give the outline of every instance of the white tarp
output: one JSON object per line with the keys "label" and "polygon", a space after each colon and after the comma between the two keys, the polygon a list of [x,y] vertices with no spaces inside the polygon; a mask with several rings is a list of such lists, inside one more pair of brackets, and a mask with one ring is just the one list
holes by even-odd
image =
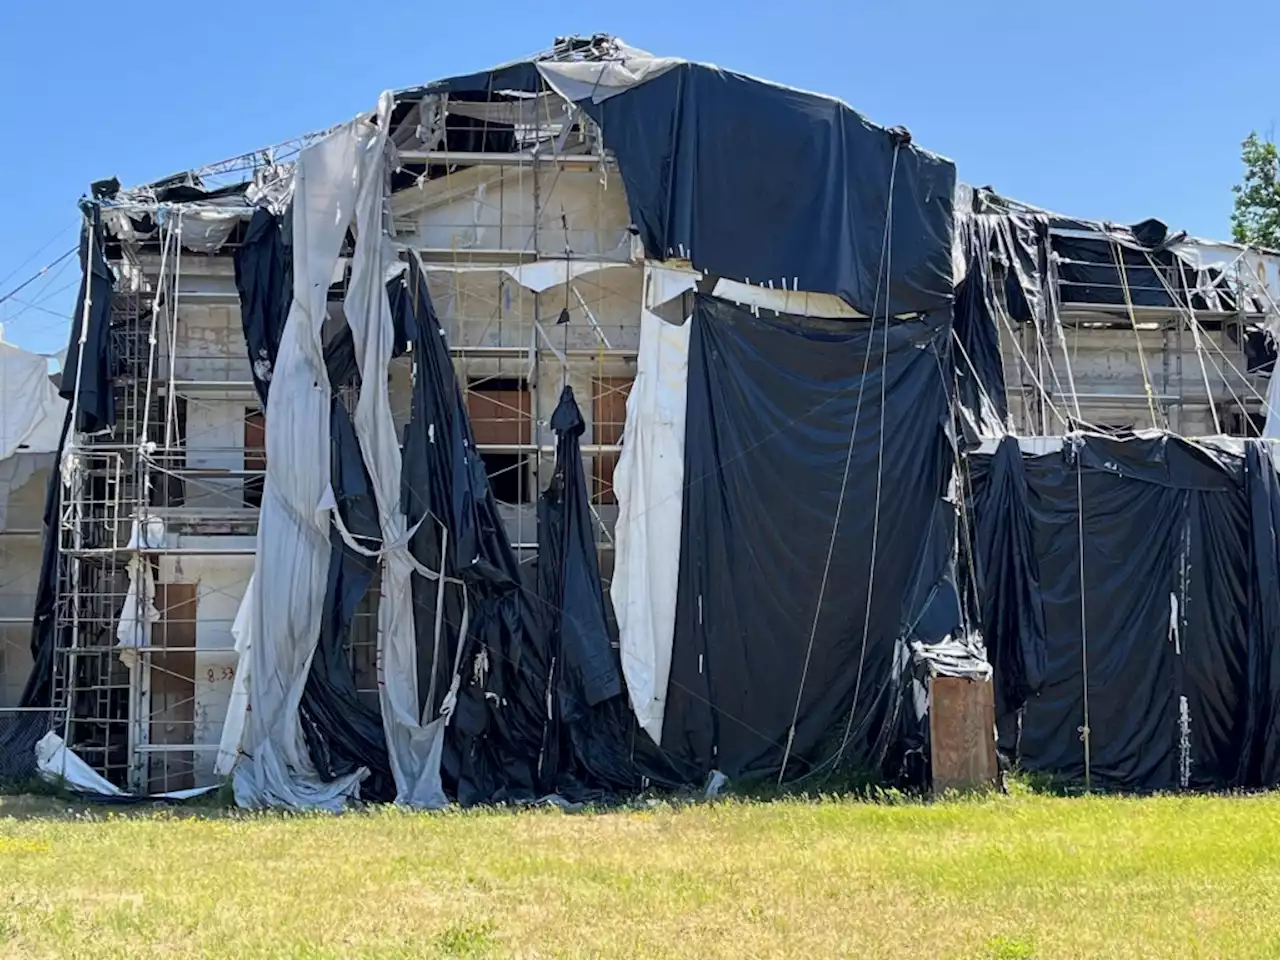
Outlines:
{"label": "white tarp", "polygon": [[231,629],[237,661],[233,684],[219,743],[219,748],[215,762],[215,773],[220,776],[229,776],[233,771],[240,752],[248,707],[248,689],[251,667],[249,652],[252,644],[251,613],[254,608],[255,578],[251,575]]}
{"label": "white tarp", "polygon": [[[72,750],[68,749],[62,738],[56,732],[48,732],[35,746],[37,770],[41,778],[50,783],[70,788],[83,793],[89,793],[107,797],[130,798],[134,796],[122,790],[100,775]],[[189,799],[209,793],[217,789],[217,784],[208,786],[148,795],[150,799]]]}
{"label": "white tarp", "polygon": [[[380,703],[390,762],[397,788],[397,803],[418,807],[439,808],[448,804],[439,775],[445,717],[431,723],[420,715],[412,579],[416,564],[408,550],[409,532],[401,504],[402,458],[390,401],[388,373],[394,342],[393,322],[385,284],[396,257],[382,226],[387,181],[380,166],[375,166],[363,181],[356,205],[357,240],[344,310],[351,333],[362,386],[353,422],[374,491],[382,534],[380,596],[378,615],[378,658]],[[379,101],[378,120],[381,141],[385,141],[393,101],[389,92]]]}
{"label": "white tarp", "polygon": [[[156,589],[151,565],[143,553],[135,552],[130,556],[127,566],[128,586],[123,604],[118,616],[116,634],[121,662],[132,669],[140,661],[134,648],[151,646],[151,626],[162,618],[154,603]],[[139,551],[146,547],[162,547],[165,543],[165,528],[162,519],[151,517],[133,521],[130,539],[125,549]]]}
{"label": "white tarp", "polygon": [[1275,312],[1280,301],[1280,256],[1229,243],[1193,239],[1170,245],[1170,251],[1201,274],[1202,292],[1212,296],[1215,291],[1211,279],[1207,274],[1209,270],[1226,274],[1229,280],[1240,283],[1248,293],[1262,300],[1269,312]]}
{"label": "white tarp", "polygon": [[365,769],[327,784],[319,778],[309,757],[299,721],[299,705],[317,643],[330,553],[330,510],[323,505],[330,478],[330,387],[323,355],[322,330],[327,314],[327,292],[345,235],[355,216],[357,197],[368,178],[384,176],[385,132],[361,117],[351,121],[300,153],[295,168],[293,216],[294,296],[275,364],[266,415],[267,465],[249,617],[253,641],[247,651],[251,674],[242,750],[234,778],[237,804],[249,807],[272,805],[337,809],[357,794]]}
{"label": "white tarp", "polygon": [[684,451],[690,320],[678,326],[667,322],[652,312],[663,304],[695,288],[698,274],[646,264],[637,375],[628,399],[621,454],[613,478],[619,513],[615,530],[616,558],[611,593],[619,627],[621,658],[632,705],[640,725],[656,743],[660,742],[675,625],[683,505]]}
{"label": "white tarp", "polygon": [[56,451],[68,403],[60,397],[49,377],[48,359],[21,349],[8,343],[0,342],[0,460],[6,459],[18,452],[47,453]]}
{"label": "white tarp", "polygon": [[856,310],[837,295],[754,285],[724,278],[719,278],[713,290],[713,296],[731,301],[756,310],[764,309],[775,312],[808,317],[838,319],[865,319],[865,315]]}
{"label": "white tarp", "polygon": [[632,267],[630,263],[593,260],[565,260],[542,260],[510,267],[503,267],[502,271],[519,285],[536,293],[544,292],[556,286],[563,286],[571,280],[596,272],[618,267]]}
{"label": "white tarp", "polygon": [[214,254],[225,244],[238,224],[248,218],[242,210],[220,210],[215,207],[195,207],[182,210],[178,215],[180,239],[183,247],[193,252],[205,254]]}
{"label": "white tarp", "polygon": [[1265,440],[1280,440],[1280,370],[1272,373],[1268,388],[1266,402],[1266,419],[1262,436]]}
{"label": "white tarp", "polygon": [[537,62],[538,70],[550,87],[567,100],[574,102],[590,99],[597,104],[662,74],[685,61],[678,58],[657,57],[645,51],[627,45],[618,41],[619,59],[602,61]]}

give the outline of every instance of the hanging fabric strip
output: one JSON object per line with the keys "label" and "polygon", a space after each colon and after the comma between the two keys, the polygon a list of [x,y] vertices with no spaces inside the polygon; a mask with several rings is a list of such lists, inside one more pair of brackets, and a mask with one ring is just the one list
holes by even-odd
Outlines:
{"label": "hanging fabric strip", "polygon": [[330,512],[320,506],[330,478],[330,390],[321,334],[327,315],[327,294],[343,241],[355,214],[358,194],[370,178],[382,178],[385,131],[358,117],[300,154],[295,169],[293,221],[294,257],[294,297],[272,373],[271,402],[267,409],[267,465],[249,620],[252,641],[248,650],[248,705],[242,755],[235,772],[235,793],[239,805],[340,808],[348,797],[356,797],[364,769],[327,783],[320,779],[309,757],[299,720],[299,705],[317,643],[330,555]]}
{"label": "hanging fabric strip", "polygon": [[623,669],[636,719],[656,744],[660,743],[675,625],[683,499],[686,390],[691,319],[678,326],[661,318],[654,310],[694,289],[698,275],[645,263],[644,301],[636,378],[627,402],[622,449],[613,479],[618,508],[615,573],[610,588],[618,625]]}
{"label": "hanging fabric strip", "polygon": [[395,337],[392,313],[384,279],[395,258],[383,224],[387,185],[384,146],[394,100],[386,92],[378,105],[379,137],[373,162],[375,174],[364,179],[357,202],[356,221],[357,240],[351,267],[351,279],[344,305],[362,385],[353,420],[376,500],[383,543],[381,554],[381,593],[378,614],[379,693],[391,765],[397,788],[396,802],[415,807],[438,808],[447,804],[440,776],[442,723],[423,722],[418,687],[412,576],[419,565],[409,553],[410,530],[400,501],[402,458],[390,401],[388,367],[393,354]]}

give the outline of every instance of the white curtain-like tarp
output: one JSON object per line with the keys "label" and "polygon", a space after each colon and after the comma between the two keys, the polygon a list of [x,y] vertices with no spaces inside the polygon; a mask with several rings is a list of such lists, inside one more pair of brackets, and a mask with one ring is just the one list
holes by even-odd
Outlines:
{"label": "white curtain-like tarp", "polygon": [[267,468],[259,527],[253,590],[248,591],[247,712],[234,780],[237,803],[245,807],[272,806],[339,809],[348,798],[357,796],[364,769],[328,783],[320,779],[310,759],[299,720],[299,705],[318,640],[329,558],[330,407],[331,391],[323,355],[322,329],[327,315],[327,294],[344,238],[356,215],[357,201],[368,182],[384,178],[387,113],[380,108],[376,124],[363,117],[355,119],[300,153],[295,169],[293,217],[294,295],[275,365],[266,416]]}
{"label": "white curtain-like tarp", "polygon": [[684,452],[690,320],[677,325],[660,318],[654,310],[695,288],[697,274],[646,263],[637,374],[627,404],[622,449],[613,480],[619,510],[615,534],[616,558],[611,594],[618,622],[622,663],[633,709],[641,726],[656,743],[660,742],[675,625],[683,504]]}
{"label": "white curtain-like tarp", "polygon": [[219,776],[231,776],[240,753],[248,706],[248,692],[251,663],[249,654],[252,644],[251,612],[255,604],[255,578],[251,575],[231,629],[234,647],[237,657],[237,666],[215,761],[215,773]]}
{"label": "white curtain-like tarp", "polygon": [[60,397],[49,376],[47,358],[0,341],[0,462],[21,451],[29,453],[47,453],[56,451],[68,402]]}
{"label": "white curtain-like tarp", "polygon": [[[363,384],[353,421],[375,497],[383,542],[381,553],[381,592],[378,614],[379,696],[390,761],[397,788],[397,804],[437,809],[448,804],[439,775],[446,716],[433,720],[420,714],[412,578],[417,566],[408,549],[410,532],[401,504],[402,456],[390,401],[388,372],[394,346],[394,328],[385,280],[396,266],[396,257],[383,228],[387,178],[380,176],[365,179],[357,200],[357,243],[344,307]],[[393,103],[389,93],[379,104],[379,121],[385,126]]]}

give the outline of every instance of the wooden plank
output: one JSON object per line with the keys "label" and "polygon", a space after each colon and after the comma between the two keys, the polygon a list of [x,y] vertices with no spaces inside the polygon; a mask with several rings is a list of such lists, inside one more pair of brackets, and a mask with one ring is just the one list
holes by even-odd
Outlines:
{"label": "wooden plank", "polygon": [[993,683],[953,677],[937,677],[931,681],[930,721],[932,788],[935,794],[950,790],[992,789],[997,785],[999,772],[995,744],[995,723]]}
{"label": "wooden plank", "polygon": [[531,398],[528,390],[492,389],[479,385],[468,388],[466,402],[474,436],[477,444],[526,444],[531,442],[532,432]]}
{"label": "wooden plank", "polygon": [[[626,417],[626,403],[634,382],[634,377],[599,377],[593,381],[593,439],[596,444],[620,444]],[[601,504],[612,504],[616,502],[613,486],[614,474],[619,456],[618,452],[602,452],[596,454],[593,461],[592,496],[593,502]]]}

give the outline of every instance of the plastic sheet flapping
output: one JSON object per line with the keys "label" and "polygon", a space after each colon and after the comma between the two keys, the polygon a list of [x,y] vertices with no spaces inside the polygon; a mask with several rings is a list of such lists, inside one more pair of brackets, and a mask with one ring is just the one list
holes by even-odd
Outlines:
{"label": "plastic sheet flapping", "polygon": [[[997,683],[1005,710],[1019,680],[1015,652],[1034,642],[1038,608],[1043,612],[1044,672],[1040,691],[1029,695],[1023,711],[1020,748],[1023,766],[1077,781],[1085,779],[1086,733],[1090,782],[1096,787],[1142,790],[1269,786],[1277,783],[1280,737],[1275,708],[1280,689],[1276,652],[1280,572],[1275,523],[1280,510],[1280,492],[1268,452],[1251,441],[1243,457],[1164,434],[1122,440],[1095,436],[1070,437],[1062,452],[1021,458],[1024,485],[999,475],[1015,471],[1009,447],[971,459],[978,561],[984,587],[1003,575],[1005,582],[982,597],[985,621],[1000,624]],[[1008,607],[1017,600],[1029,609],[1016,614]],[[1034,556],[1019,554],[1029,542]]]}
{"label": "plastic sheet flapping", "polygon": [[[377,560],[350,549],[336,529],[330,533],[331,553],[318,643],[299,708],[301,724],[313,764],[321,778],[331,782],[366,768],[370,775],[361,783],[361,797],[373,801],[389,801],[395,797],[395,782],[392,776],[381,715],[376,707],[360,698],[350,656],[349,637],[355,616],[377,573]],[[382,542],[370,484],[350,417],[339,396],[333,397],[330,423],[333,451],[331,470],[337,508],[346,528],[372,550]]]}
{"label": "plastic sheet flapping", "polygon": [[93,433],[115,425],[115,398],[113,386],[116,365],[112,343],[110,321],[112,292],[116,278],[105,260],[100,206],[86,200],[80,203],[85,219],[80,242],[80,260],[83,272],[74,316],[70,325],[70,337],[61,376],[60,394],[77,408],[75,428],[80,432]]}
{"label": "plastic sheet flapping", "polygon": [[585,425],[571,387],[565,386],[549,424],[557,436],[555,471],[539,502],[538,588],[552,660],[552,694],[540,772],[542,792],[554,792],[569,800],[581,800],[606,792],[635,790],[640,781],[627,749],[637,728],[625,695],[620,661],[609,631],[580,444]]}
{"label": "plastic sheet flapping", "polygon": [[[411,312],[415,370],[411,418],[404,449],[402,498],[410,529],[416,528],[409,547],[417,563],[447,576],[441,608],[437,582],[414,577],[415,626],[419,659],[419,690],[424,696],[424,716],[438,716],[447,696],[457,700],[445,734],[442,773],[445,792],[463,804],[535,799],[538,794],[536,765],[544,734],[550,656],[532,604],[537,602],[521,586],[519,569],[478,453],[445,338],[433,310],[423,271],[415,259],[410,259],[405,304]],[[469,611],[469,630],[460,641],[465,588]],[[437,615],[442,625],[440,646],[435,643]]]}
{"label": "plastic sheet flapping", "polygon": [[61,458],[75,419],[75,428],[87,432],[110,428],[115,422],[113,377],[115,373],[110,331],[111,301],[115,278],[104,257],[101,219],[97,205],[84,202],[81,206],[86,218],[80,245],[82,276],[59,392],[69,403],[59,438],[56,459],[47,483],[42,525],[42,554],[33,614],[30,647],[34,662],[17,705],[25,709],[0,726],[0,779],[21,779],[35,773],[35,745],[49,729],[50,714],[40,709],[52,706],[53,667],[57,642],[55,604],[61,568],[57,531],[62,499]]}
{"label": "plastic sheet flapping", "polygon": [[293,294],[292,249],[284,233],[289,219],[277,217],[265,208],[258,208],[251,218],[243,242],[234,255],[235,279],[240,301],[242,325],[247,344],[254,385],[262,404],[266,406],[271,377]]}
{"label": "plastic sheet flapping", "polygon": [[[942,370],[948,363],[948,320],[923,317],[885,327],[781,317],[769,319],[724,301],[697,295],[689,363],[684,506],[675,638],[662,742],[690,782],[716,768],[732,778],[778,774],[793,717],[797,718],[787,776],[844,765],[851,769],[878,764],[891,738],[904,658],[894,658],[906,625],[922,623],[926,611],[912,608],[937,602],[951,550],[928,547],[950,471],[952,450],[943,423],[949,406]],[[811,652],[807,650],[853,428],[856,432],[844,505]],[[877,509],[880,517],[873,570],[871,547]]]}
{"label": "plastic sheet flapping", "polygon": [[[298,708],[302,730],[318,776],[331,782],[365,767],[371,772],[360,788],[365,800],[390,800],[395,794],[379,710],[360,699],[347,645],[354,616],[376,573],[376,561],[349,548],[335,528],[330,535],[331,552],[318,645]],[[271,376],[292,295],[292,249],[286,237],[286,220],[260,208],[254,213],[243,246],[236,252],[235,265],[242,320],[256,387],[265,410],[268,402]],[[368,476],[348,412],[336,391],[357,379],[350,327],[345,325],[325,346],[325,363],[334,397],[331,402],[331,480],[339,512],[348,530],[374,548],[382,541]],[[387,284],[390,295],[404,288],[403,279],[397,276]],[[396,354],[406,349],[402,332],[396,337]]]}
{"label": "plastic sheet flapping", "polygon": [[[1034,214],[980,214],[964,211],[957,213],[957,230],[965,261],[965,274],[956,287],[954,334],[957,344],[955,367],[957,401],[969,438],[999,436],[1007,432],[1008,408],[1000,338],[1012,334],[1012,327],[1002,330],[1003,323],[1032,323],[1047,343],[1055,342],[1060,324],[1054,261],[1051,255],[1048,219]],[[1003,304],[998,293],[1003,286]]]}
{"label": "plastic sheet flapping", "polygon": [[681,63],[599,103],[587,98],[577,104],[601,126],[605,144],[617,157],[633,221],[651,258],[690,258],[696,269],[733,279],[838,295],[863,314],[885,309],[885,296],[877,298],[890,185],[893,191],[892,276],[888,278],[888,314],[935,311],[952,300],[951,236],[954,165],[908,143],[903,132],[877,128],[841,102],[695,63]]}

